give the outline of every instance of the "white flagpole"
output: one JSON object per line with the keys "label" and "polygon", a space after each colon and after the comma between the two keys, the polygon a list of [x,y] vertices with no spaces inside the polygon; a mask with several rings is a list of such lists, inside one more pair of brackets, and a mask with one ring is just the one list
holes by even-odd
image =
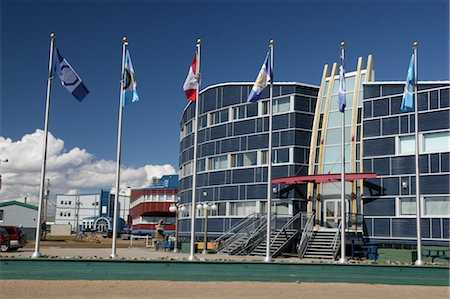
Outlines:
{"label": "white flagpole", "polygon": [[51,82],[53,76],[52,72],[53,68],[53,55],[55,35],[54,33],[51,33],[50,38],[50,52],[48,74],[46,104],[45,116],[44,133],[43,152],[41,168],[41,178],[39,195],[38,212],[38,216],[36,220],[35,252],[32,254],[32,258],[38,258],[41,256],[40,251],[40,241],[42,210],[42,205],[43,201],[46,169],[47,151],[48,139],[49,114],[50,104]]}
{"label": "white flagpole", "polygon": [[119,195],[120,177],[121,153],[122,126],[123,104],[123,95],[124,79],[125,81],[124,74],[125,62],[126,50],[128,43],[127,37],[125,35],[123,38],[122,65],[120,88],[119,114],[118,129],[117,155],[116,174],[115,194],[114,199],[114,211],[113,222],[112,245],[112,252],[110,257],[114,259],[118,257],[116,250],[117,227]]}
{"label": "white flagpole", "polygon": [[413,43],[414,57],[414,88],[415,108],[415,112],[414,116],[415,122],[415,159],[416,181],[416,216],[417,238],[417,259],[414,264],[418,266],[424,265],[424,261],[422,259],[422,249],[421,226],[421,216],[420,183],[419,154],[420,147],[419,146],[418,111],[418,99],[417,92],[418,88],[417,84],[418,80],[417,67],[417,53],[418,43],[417,41]]}
{"label": "white flagpole", "polygon": [[[267,221],[266,244],[266,253],[265,262],[270,262],[272,259],[270,251],[271,231],[271,217],[272,191],[272,135],[273,121],[272,117],[273,113],[273,76],[271,77],[270,88],[269,113],[269,124],[268,159],[268,172],[267,195]],[[273,39],[269,41],[270,57],[270,70],[266,71],[271,71],[273,75],[273,55],[274,41]]]}
{"label": "white flagpole", "polygon": [[201,39],[198,39],[196,45],[197,49],[196,66],[196,73],[197,79],[195,107],[194,128],[194,146],[193,169],[192,186],[191,221],[191,231],[190,246],[190,250],[189,261],[197,260],[194,254],[195,250],[195,234],[196,210],[197,176],[197,152],[198,142],[197,138],[198,128],[199,101],[199,93],[201,80],[200,71],[200,63]]}
{"label": "white flagpole", "polygon": [[[341,115],[341,132],[342,137],[341,142],[341,157],[342,155],[341,164],[341,222],[341,256],[339,262],[342,263],[346,263],[345,236],[345,228],[346,224],[345,219],[345,164],[345,108]],[[341,50],[342,64],[344,64],[345,47],[345,43],[341,41]],[[345,74],[343,79],[345,81]]]}

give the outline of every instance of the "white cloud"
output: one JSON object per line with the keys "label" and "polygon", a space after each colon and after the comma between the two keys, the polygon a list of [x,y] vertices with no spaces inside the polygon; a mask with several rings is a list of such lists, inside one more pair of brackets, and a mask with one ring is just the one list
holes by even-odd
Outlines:
{"label": "white cloud", "polygon": [[[77,189],[81,192],[85,189],[94,190],[104,188],[109,189],[115,185],[116,161],[100,160],[95,160],[93,154],[77,147],[67,150],[64,146],[64,141],[55,137],[49,132],[48,141],[48,150],[46,178],[50,178],[51,194],[76,192]],[[0,158],[9,160],[0,164],[0,172],[2,175],[2,188],[0,192],[0,200],[22,200],[26,197],[37,202],[40,182],[40,173],[44,132],[38,129],[34,133],[24,135],[20,140],[16,141],[0,136]],[[147,165],[137,168],[121,167],[121,187],[144,187],[149,185],[153,177],[160,177],[165,174],[176,174],[174,166],[167,165]]]}

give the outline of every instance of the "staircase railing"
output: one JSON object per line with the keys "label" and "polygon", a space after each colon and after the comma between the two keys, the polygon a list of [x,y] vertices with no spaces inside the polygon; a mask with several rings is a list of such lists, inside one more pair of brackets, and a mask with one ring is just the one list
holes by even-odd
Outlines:
{"label": "staircase railing", "polygon": [[340,232],[341,232],[342,222],[340,222],[338,228],[338,229],[335,234],[331,245],[333,254],[333,258],[336,259],[339,247],[341,243]]}
{"label": "staircase railing", "polygon": [[[267,232],[267,221],[264,221],[264,222],[260,224],[258,228],[253,231],[247,241],[241,246],[241,250],[244,254],[248,254],[249,253],[254,249],[263,241],[266,236]],[[271,225],[275,225],[276,220],[277,216],[274,212],[271,215]]]}
{"label": "staircase railing", "polygon": [[280,235],[283,233],[286,235],[286,230],[290,228],[296,220],[300,218],[302,216],[302,212],[299,212],[287,222],[286,223],[278,232],[272,239],[271,242],[270,247],[272,248],[273,245],[279,236]]}
{"label": "staircase railing", "polygon": [[313,210],[306,223],[303,229],[301,239],[297,247],[297,251],[300,258],[303,258],[304,255],[306,250],[306,247],[309,241],[313,234],[313,230],[315,221],[315,211]]}
{"label": "staircase railing", "polygon": [[241,230],[250,225],[262,216],[260,214],[255,212],[255,213],[250,214],[244,218],[241,219],[236,223],[226,232],[214,241],[215,242],[219,244],[220,244],[225,240],[233,236]]}

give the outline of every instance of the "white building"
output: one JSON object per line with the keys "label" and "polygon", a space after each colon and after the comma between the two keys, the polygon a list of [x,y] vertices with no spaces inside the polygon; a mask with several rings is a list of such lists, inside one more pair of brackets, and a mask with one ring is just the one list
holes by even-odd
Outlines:
{"label": "white building", "polygon": [[38,210],[37,206],[32,205],[21,202],[15,201],[9,201],[5,202],[0,202],[0,225],[16,226],[20,226],[24,228],[29,239],[34,235],[37,223],[37,214]]}

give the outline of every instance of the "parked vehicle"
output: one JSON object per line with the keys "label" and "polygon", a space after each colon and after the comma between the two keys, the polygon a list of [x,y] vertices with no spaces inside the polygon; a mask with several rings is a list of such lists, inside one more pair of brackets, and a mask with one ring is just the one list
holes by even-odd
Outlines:
{"label": "parked vehicle", "polygon": [[14,251],[25,246],[27,242],[26,235],[23,229],[19,227],[15,226],[3,226],[3,227],[7,232],[9,237],[10,243],[9,250]]}
{"label": "parked vehicle", "polygon": [[0,250],[1,252],[5,252],[9,250],[10,246],[10,241],[8,233],[6,229],[2,227],[0,227]]}

